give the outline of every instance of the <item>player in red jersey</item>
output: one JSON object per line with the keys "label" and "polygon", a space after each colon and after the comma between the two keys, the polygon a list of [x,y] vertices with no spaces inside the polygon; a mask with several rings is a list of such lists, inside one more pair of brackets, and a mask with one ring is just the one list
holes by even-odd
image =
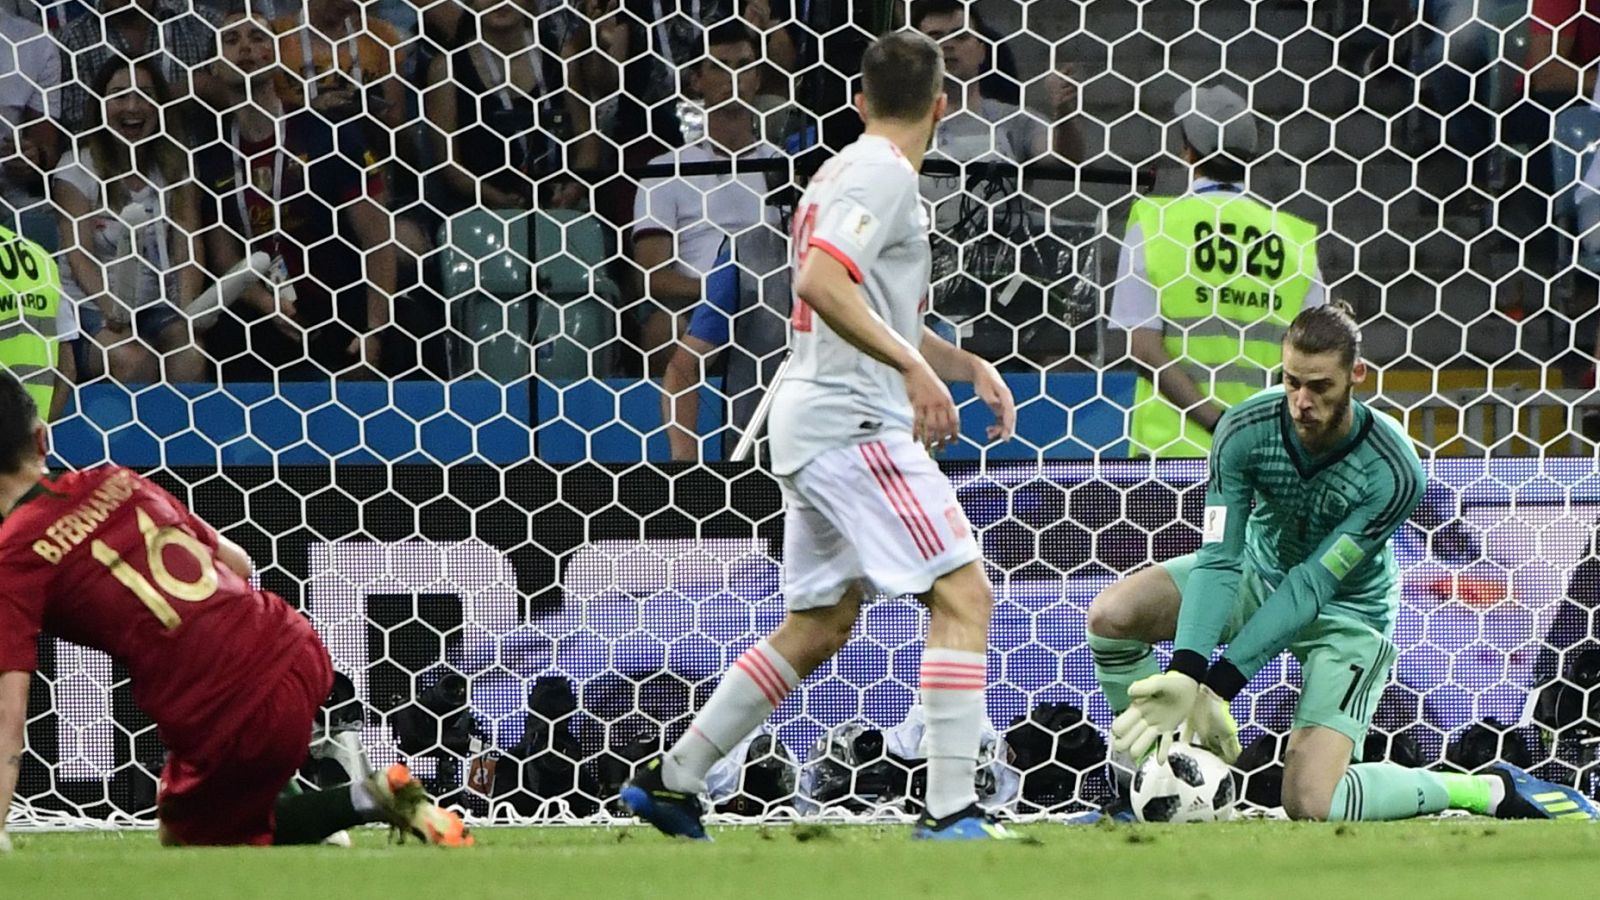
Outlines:
{"label": "player in red jersey", "polygon": [[33,401],[14,376],[0,370],[0,702],[0,848],[10,847],[2,824],[18,783],[28,692],[40,630],[107,653],[128,668],[134,700],[155,722],[168,754],[157,800],[162,843],[199,845],[315,843],[343,829],[367,822],[386,822],[431,843],[458,846],[472,843],[458,817],[435,806],[402,764],[342,788],[279,796],[307,755],[313,722],[331,686],[333,672],[327,651],[308,622],[278,596],[249,585],[252,564],[246,553],[154,483],[123,467],[105,466],[47,478],[45,429]]}

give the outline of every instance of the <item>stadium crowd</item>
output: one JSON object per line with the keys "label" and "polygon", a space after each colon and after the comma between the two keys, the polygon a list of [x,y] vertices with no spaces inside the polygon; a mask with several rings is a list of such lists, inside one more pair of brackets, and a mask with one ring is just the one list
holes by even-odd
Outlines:
{"label": "stadium crowd", "polygon": [[[614,289],[595,315],[601,348],[582,375],[665,375],[668,393],[687,394],[727,340],[738,287],[729,239],[759,223],[780,234],[793,195],[789,163],[853,139],[860,126],[849,111],[849,81],[870,34],[861,26],[830,30],[826,17],[853,22],[849,9],[793,10],[785,0],[581,0],[437,0],[431,3],[256,0],[92,0],[41,4],[16,0],[0,13],[0,33],[15,51],[0,78],[8,128],[0,145],[0,197],[8,223],[58,259],[65,303],[52,337],[63,342],[62,376],[76,383],[307,380],[377,376],[428,378],[496,371],[493,350],[460,337],[474,332],[444,271],[495,228],[484,212],[598,236],[568,250]],[[943,159],[1026,161],[1047,153],[1075,163],[1087,156],[1070,64],[1064,62],[1024,100],[1014,61],[996,32],[956,0],[918,0],[909,22],[944,43],[955,112],[938,138]],[[953,172],[926,180],[943,231],[962,244],[997,244],[988,220],[1001,220],[1008,238],[1034,229],[1041,214],[998,183],[974,194]],[[767,164],[720,191],[716,174],[676,176],[673,163],[766,160]],[[958,320],[983,316],[982,284],[940,300]],[[529,342],[549,313],[527,296]]]}

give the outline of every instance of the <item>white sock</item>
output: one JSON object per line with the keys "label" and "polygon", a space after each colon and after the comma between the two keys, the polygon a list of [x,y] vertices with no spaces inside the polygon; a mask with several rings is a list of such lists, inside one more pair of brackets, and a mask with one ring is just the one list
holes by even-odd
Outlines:
{"label": "white sock", "polygon": [[1504,780],[1497,776],[1481,776],[1488,783],[1490,798],[1487,808],[1487,814],[1493,816],[1497,811],[1498,806],[1506,797],[1506,786]]}
{"label": "white sock", "polygon": [[365,815],[369,815],[375,812],[378,806],[377,801],[372,795],[366,778],[357,778],[351,782],[349,787],[352,804],[356,812]]}
{"label": "white sock", "polygon": [[693,793],[703,792],[705,774],[741,740],[770,716],[772,712],[800,681],[793,668],[765,639],[750,648],[734,662],[686,732],[665,755],[662,767],[663,783],[671,790]]}
{"label": "white sock", "polygon": [[1125,799],[1129,799],[1132,776],[1137,768],[1130,752],[1113,750],[1108,753],[1108,761],[1118,795]]}
{"label": "white sock", "polygon": [[926,804],[928,815],[941,819],[978,801],[974,783],[984,712],[984,689],[986,685],[986,659],[983,653],[928,647],[923,653],[920,676],[920,688],[926,723],[925,742],[929,763]]}

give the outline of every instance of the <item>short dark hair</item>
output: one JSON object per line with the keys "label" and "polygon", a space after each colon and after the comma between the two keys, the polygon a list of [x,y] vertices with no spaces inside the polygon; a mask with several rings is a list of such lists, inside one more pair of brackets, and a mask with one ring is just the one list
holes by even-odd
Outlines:
{"label": "short dark hair", "polygon": [[36,453],[34,426],[40,414],[35,401],[17,377],[8,370],[0,369],[0,474],[12,474],[20,470],[23,463]]}
{"label": "short dark hair", "polygon": [[868,108],[873,116],[914,122],[926,114],[943,88],[943,55],[938,45],[925,35],[910,29],[883,34],[869,46],[862,59],[863,88]]}
{"label": "short dark hair", "polygon": [[761,48],[761,42],[754,30],[738,19],[731,18],[722,21],[710,28],[706,33],[706,46],[709,54],[709,47],[743,43],[753,48],[759,56]]}
{"label": "short dark hair", "polygon": [[945,15],[968,12],[968,6],[960,0],[913,0],[910,6],[909,21],[912,27],[920,29],[923,20],[930,16],[937,15]]}
{"label": "short dark hair", "polygon": [[1284,342],[1305,354],[1337,352],[1344,366],[1351,369],[1361,354],[1361,333],[1350,306],[1341,301],[1302,310],[1293,321],[1285,335]]}

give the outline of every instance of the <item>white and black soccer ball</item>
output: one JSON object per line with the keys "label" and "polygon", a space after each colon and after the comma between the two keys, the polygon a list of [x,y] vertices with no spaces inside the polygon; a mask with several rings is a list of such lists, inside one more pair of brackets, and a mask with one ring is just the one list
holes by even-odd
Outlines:
{"label": "white and black soccer ball", "polygon": [[1217,756],[1198,746],[1172,746],[1166,764],[1158,762],[1154,753],[1149,754],[1132,777],[1131,804],[1138,821],[1179,823],[1225,821],[1233,817],[1236,801],[1235,786],[1230,767]]}

